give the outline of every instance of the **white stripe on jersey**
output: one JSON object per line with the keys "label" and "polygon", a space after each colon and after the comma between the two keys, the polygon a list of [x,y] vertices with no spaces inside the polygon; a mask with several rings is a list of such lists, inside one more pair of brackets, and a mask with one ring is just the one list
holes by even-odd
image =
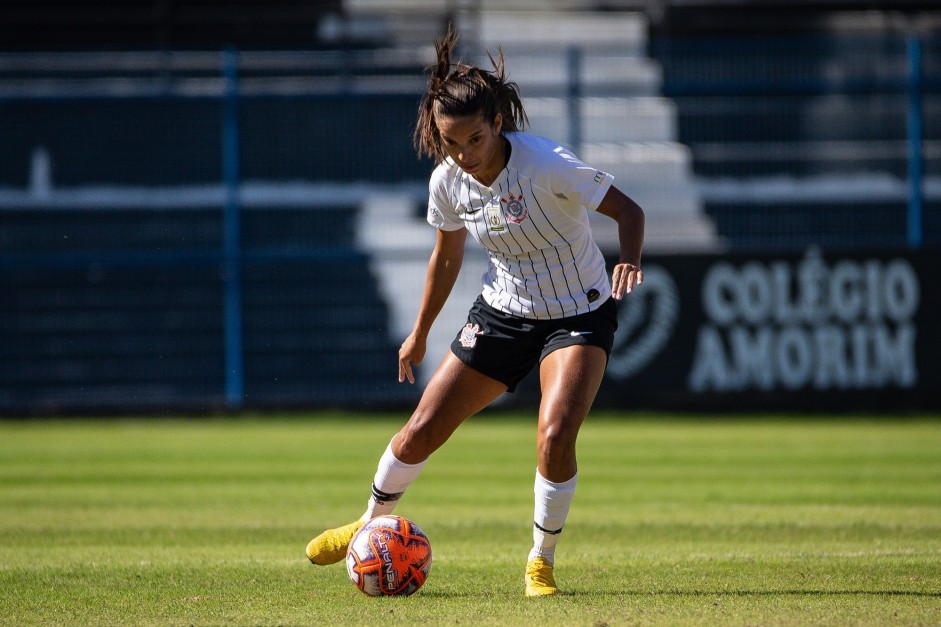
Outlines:
{"label": "white stripe on jersey", "polygon": [[603,256],[592,238],[587,211],[596,209],[613,182],[611,175],[589,167],[555,142],[521,132],[503,133],[512,146],[509,162],[490,188],[481,184],[448,159],[435,169],[429,185],[430,195],[427,220],[435,227],[445,230],[465,229],[489,251],[489,269],[483,276],[483,297],[488,304],[502,312],[532,319],[553,319],[585,313],[599,307],[611,293]]}

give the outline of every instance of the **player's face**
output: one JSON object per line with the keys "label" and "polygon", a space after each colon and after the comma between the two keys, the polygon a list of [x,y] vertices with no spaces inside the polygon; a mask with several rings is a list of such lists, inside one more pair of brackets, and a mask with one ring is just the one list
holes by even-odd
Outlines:
{"label": "player's face", "polygon": [[505,149],[500,131],[502,127],[502,116],[497,114],[492,124],[479,115],[463,116],[436,116],[435,120],[445,151],[463,170],[485,185],[490,186],[504,167]]}

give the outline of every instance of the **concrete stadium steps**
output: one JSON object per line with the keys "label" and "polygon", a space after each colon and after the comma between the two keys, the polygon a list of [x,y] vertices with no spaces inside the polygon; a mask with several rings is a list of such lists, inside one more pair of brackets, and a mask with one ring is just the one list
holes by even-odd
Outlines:
{"label": "concrete stadium steps", "polygon": [[493,8],[482,10],[477,14],[471,13],[462,14],[461,26],[477,33],[480,42],[484,47],[502,46],[505,51],[514,52],[537,46],[545,50],[570,48],[575,46],[595,49],[604,48],[616,49],[623,53],[641,57],[646,56],[647,30],[646,16],[638,12],[598,12],[587,10],[554,10],[548,9],[512,10],[512,2],[502,8]]}
{"label": "concrete stadium steps", "polygon": [[[618,97],[614,98],[588,97],[579,98],[578,104],[580,141],[589,143],[598,142],[626,141],[645,142],[674,141],[677,136],[677,119],[675,105],[671,100],[656,96],[643,97]],[[572,137],[570,99],[559,97],[528,97],[524,96],[523,101],[530,123],[530,131],[563,142]]]}
{"label": "concrete stadium steps", "polygon": [[[660,96],[663,77],[660,65],[647,56],[647,21],[643,13],[626,11],[597,12],[579,4],[523,1],[479,2],[471,11],[455,5],[450,15],[437,3],[410,1],[347,0],[344,5],[352,19],[388,17],[390,45],[419,47],[431,58],[430,40],[441,33],[448,17],[455,18],[466,60],[488,68],[487,52],[504,51],[508,76],[519,83],[530,122],[529,130],[567,145],[588,164],[614,174],[617,186],[643,206],[647,215],[646,252],[716,251],[722,244],[705,212],[693,181],[689,149],[678,143],[678,120],[675,104]],[[361,205],[357,247],[370,252],[371,267],[390,312],[391,328],[403,338],[410,332],[422,293],[428,256],[434,244],[434,234],[423,218],[426,190],[413,194],[376,194]],[[472,241],[468,246],[464,269],[440,319],[461,321],[480,288],[479,277],[486,269],[486,256]],[[453,338],[457,328],[437,324],[429,337],[428,358],[432,361],[419,372],[419,378],[426,381]],[[589,216],[596,239],[606,254],[618,254],[617,232],[609,219],[597,213]],[[574,87],[579,94],[576,138],[569,108]],[[572,86],[572,65],[578,73],[578,85]]]}
{"label": "concrete stadium steps", "polygon": [[[656,63],[647,59],[618,51],[584,49],[579,52],[580,92],[591,95],[658,95],[662,79],[661,69]],[[508,51],[504,50],[508,78],[520,83],[523,94],[554,95],[553,89],[565,93],[568,89],[568,68],[571,51],[565,49]],[[491,63],[485,53],[469,60],[482,67],[489,68]],[[496,46],[490,49],[496,53]]]}
{"label": "concrete stadium steps", "polygon": [[627,188],[668,188],[675,189],[689,186],[692,171],[690,150],[680,143],[666,141],[654,142],[622,141],[620,142],[606,142],[586,143],[581,145],[579,155],[586,163],[610,173]]}
{"label": "concrete stadium steps", "polygon": [[[714,221],[703,213],[701,200],[694,190],[688,188],[674,191],[640,190],[628,190],[628,195],[645,209],[645,254],[654,251],[659,254],[716,252],[725,248],[724,240],[717,235]],[[589,216],[595,240],[604,252],[610,255],[617,254],[619,244],[616,230],[612,221],[603,215],[593,212]]]}
{"label": "concrete stadium steps", "polygon": [[[646,219],[645,250],[660,252],[699,252],[719,249],[723,246],[711,219],[704,214],[701,197],[693,183],[691,157],[688,147],[675,142],[599,142],[582,145],[581,156],[588,163],[613,175],[617,186],[645,209]],[[598,214],[590,214],[596,241],[605,252],[613,253],[619,249],[616,231],[612,229],[610,220]]]}
{"label": "concrete stadium steps", "polygon": [[[599,39],[614,40],[620,45],[632,38],[641,43],[646,36],[646,22],[641,13],[624,11],[595,13],[599,3],[592,0],[477,0],[473,2],[442,2],[435,0],[342,0],[343,25],[338,26],[354,34],[385,39],[387,46],[430,46],[433,37],[440,37],[450,19],[463,32],[473,35],[485,30],[494,32],[507,41],[515,37],[522,41],[535,37],[538,42],[540,31],[549,33],[560,41],[570,41],[574,36],[571,30],[594,29]],[[567,29],[554,18],[561,12],[577,21],[574,29]],[[644,0],[632,2],[622,0],[623,7],[638,10],[645,8]],[[596,19],[598,15],[621,16],[614,20]],[[337,22],[327,19],[327,28],[338,28]],[[520,30],[518,26],[520,19],[529,25]]]}
{"label": "concrete stadium steps", "polygon": [[[584,162],[613,174],[619,188],[640,203],[647,214],[646,250],[658,252],[685,250],[707,251],[723,247],[696,191],[689,148],[678,143],[678,118],[675,103],[659,95],[663,79],[660,65],[647,56],[647,18],[639,12],[552,11],[514,10],[510,6],[466,15],[468,30],[476,26],[480,47],[486,50],[504,49],[510,79],[518,77],[530,120],[530,131],[568,144]],[[592,222],[598,243],[607,254],[618,251],[617,237],[603,216],[593,215]],[[577,103],[578,136],[572,128],[570,62],[571,49],[578,49],[579,91],[582,95]]]}
{"label": "concrete stadium steps", "polygon": [[526,91],[560,88],[567,91],[570,59],[573,49],[578,51],[581,88],[586,93],[597,91],[613,91],[621,95],[656,95],[662,82],[660,67],[646,56],[647,22],[643,14],[634,12],[608,12],[548,10],[511,10],[512,2],[506,8],[461,14],[458,24],[462,31],[474,34],[479,48],[476,62],[485,66],[488,62],[485,51],[495,52],[501,48],[507,59],[507,69],[511,79],[517,77]]}
{"label": "concrete stadium steps", "polygon": [[[403,340],[410,333],[417,314],[423,292],[428,261],[435,242],[435,230],[425,221],[423,209],[427,203],[425,187],[394,193],[375,193],[366,197],[360,207],[356,229],[356,248],[370,252],[369,270],[376,279],[380,297],[388,306],[389,335]],[[488,269],[486,252],[468,236],[463,267],[451,294],[428,337],[425,364],[418,369],[416,376],[426,384],[466,317],[467,311],[481,290],[480,276]]]}

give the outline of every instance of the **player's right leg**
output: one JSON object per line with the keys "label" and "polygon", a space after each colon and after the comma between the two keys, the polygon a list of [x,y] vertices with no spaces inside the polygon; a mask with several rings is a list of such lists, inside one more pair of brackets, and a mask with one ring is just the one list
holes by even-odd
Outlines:
{"label": "player's right leg", "polygon": [[470,368],[449,352],[426,388],[417,408],[407,423],[392,440],[380,459],[366,510],[360,519],[346,525],[325,531],[308,543],[306,554],[311,563],[322,565],[337,563],[345,558],[347,548],[354,535],[368,520],[392,512],[403,493],[420,474],[428,457],[444,443],[464,420],[487,406],[507,389],[505,385]]}

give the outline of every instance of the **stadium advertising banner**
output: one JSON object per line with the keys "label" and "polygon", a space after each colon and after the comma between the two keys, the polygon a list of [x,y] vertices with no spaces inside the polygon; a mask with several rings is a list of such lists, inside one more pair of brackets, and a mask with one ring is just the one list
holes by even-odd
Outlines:
{"label": "stadium advertising banner", "polygon": [[644,262],[645,284],[619,304],[619,331],[596,407],[741,410],[893,410],[941,408],[941,360],[938,321],[941,308],[931,275],[941,260],[939,253],[837,253],[812,248],[800,254],[647,256]]}

